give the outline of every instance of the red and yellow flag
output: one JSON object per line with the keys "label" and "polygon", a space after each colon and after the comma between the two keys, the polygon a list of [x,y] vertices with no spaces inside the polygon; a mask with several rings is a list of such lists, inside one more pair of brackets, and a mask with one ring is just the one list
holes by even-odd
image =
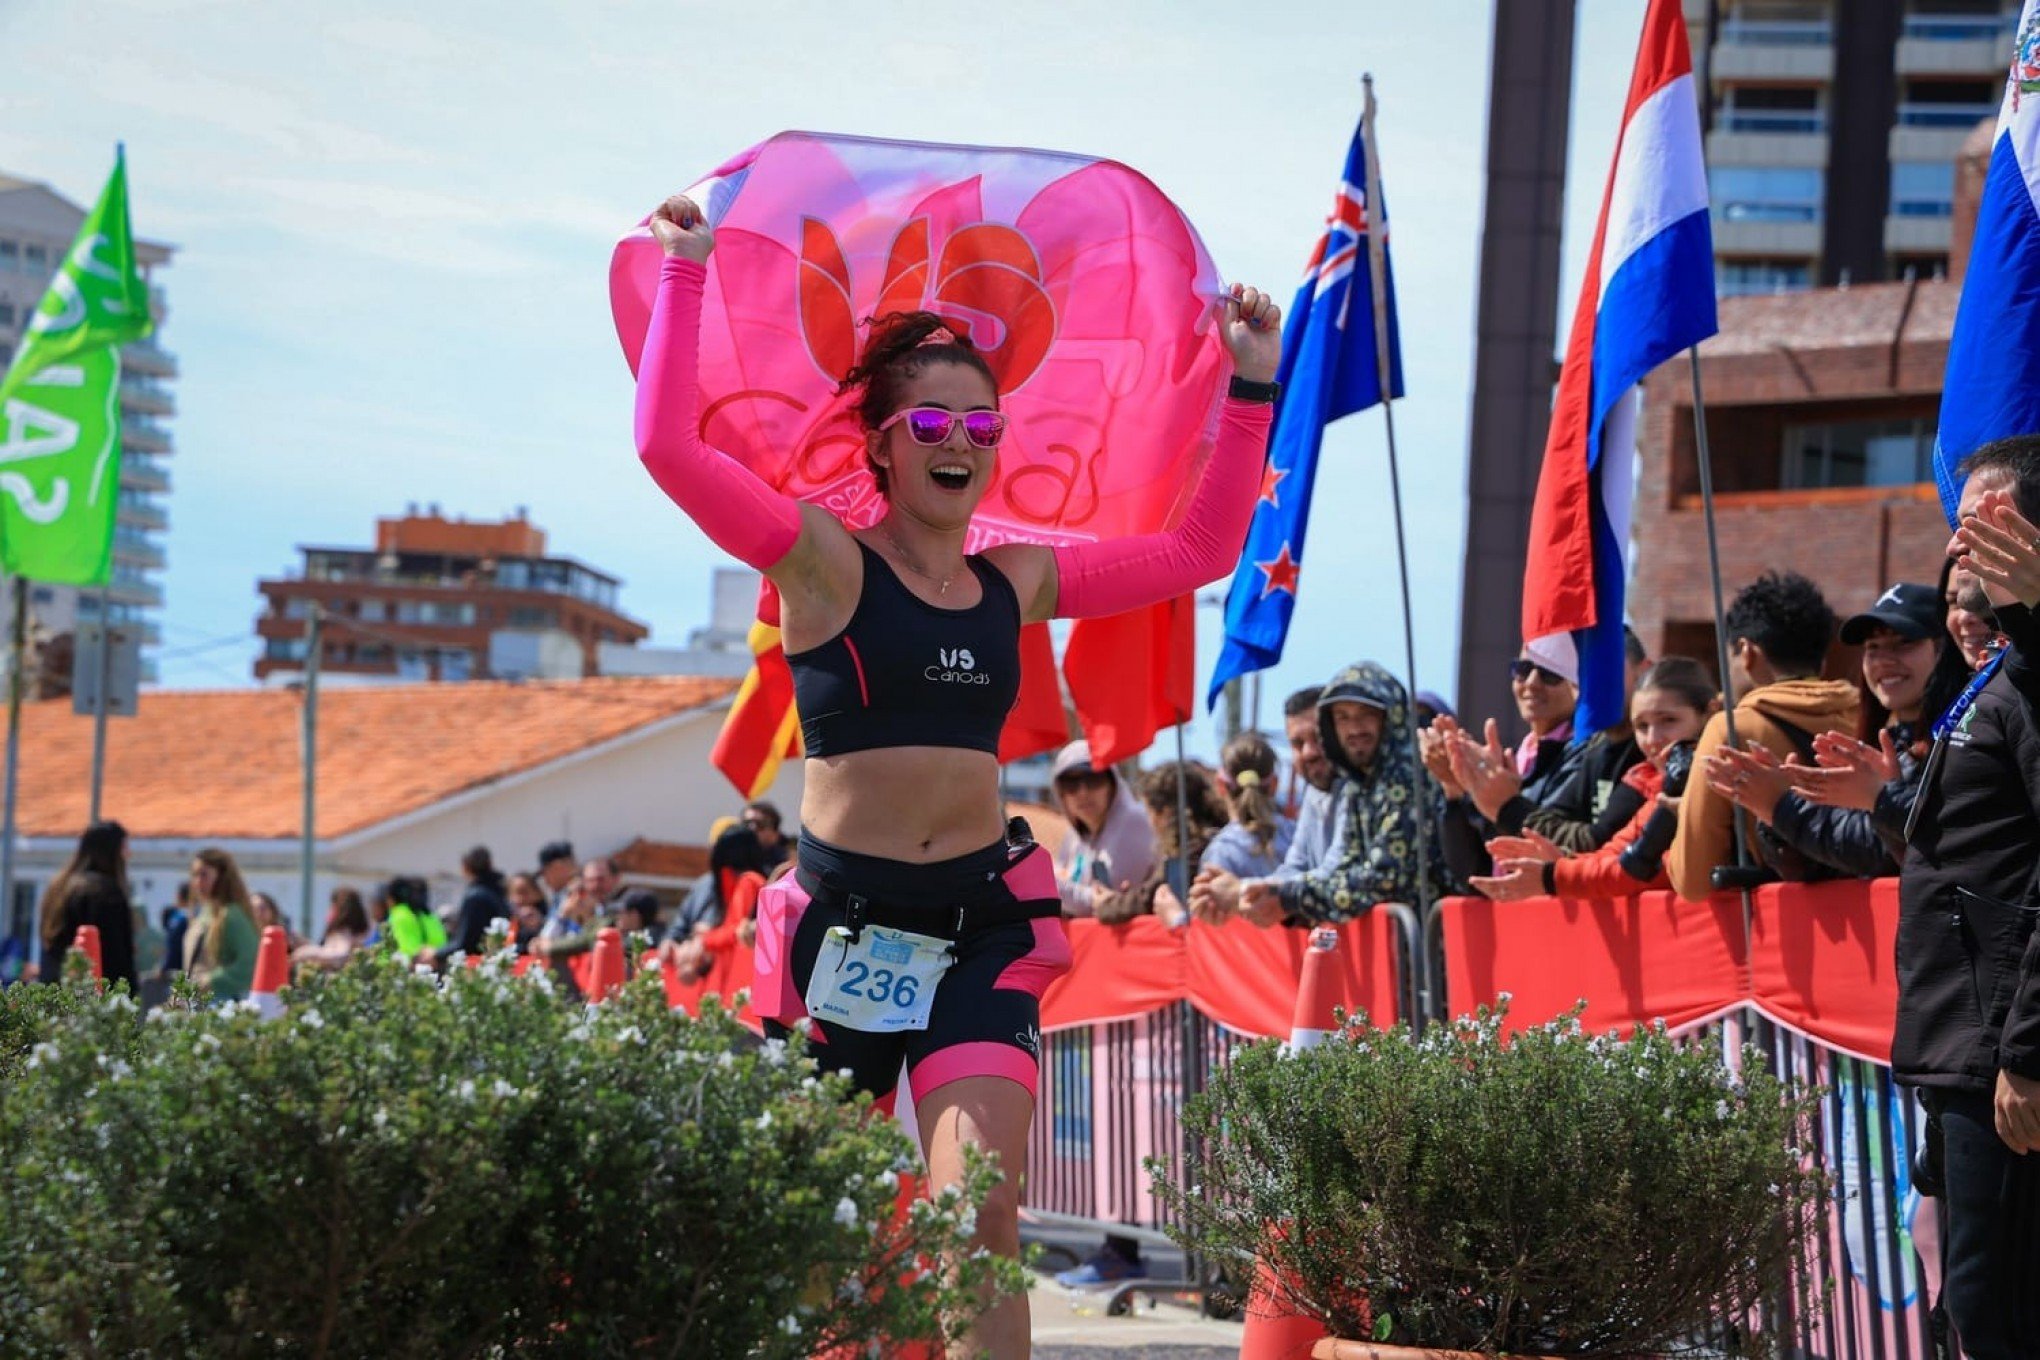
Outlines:
{"label": "red and yellow flag", "polygon": [[746,799],[760,797],[774,780],[783,757],[800,755],[802,745],[792,679],[781,638],[778,595],[768,582],[761,584],[758,617],[751,627],[748,640],[755,660],[735,697],[711,753],[711,761]]}

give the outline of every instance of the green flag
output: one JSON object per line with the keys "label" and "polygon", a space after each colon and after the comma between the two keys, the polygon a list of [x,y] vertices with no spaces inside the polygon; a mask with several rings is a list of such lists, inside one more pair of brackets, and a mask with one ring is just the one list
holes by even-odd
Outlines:
{"label": "green flag", "polygon": [[119,477],[119,346],[148,334],[153,326],[146,287],[136,267],[127,198],[124,156],[118,156],[114,170],[24,333],[22,347],[0,383],[0,569],[40,582],[101,586],[109,580]]}

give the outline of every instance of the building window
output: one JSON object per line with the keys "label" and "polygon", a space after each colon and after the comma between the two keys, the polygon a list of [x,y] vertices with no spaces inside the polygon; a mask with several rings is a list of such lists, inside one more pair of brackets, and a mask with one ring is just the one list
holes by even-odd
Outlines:
{"label": "building window", "polygon": [[415,600],[399,600],[394,603],[393,619],[402,624],[417,624],[421,618],[421,604]]}
{"label": "building window", "polygon": [[441,603],[426,603],[423,610],[425,622],[443,625],[471,625],[474,621],[475,607],[470,603]]}
{"label": "building window", "polygon": [[0,370],[11,364],[14,354],[14,346],[10,343],[0,341]]}
{"label": "building window", "polygon": [[400,679],[410,681],[424,681],[430,679],[430,671],[429,662],[425,653],[414,649],[404,649],[397,654],[397,674]]}
{"label": "building window", "polygon": [[1825,116],[1820,104],[1820,88],[1816,86],[1737,86],[1728,91],[1717,113],[1717,126],[1725,131],[1759,133],[1817,133],[1825,129]]}
{"label": "building window", "polygon": [[1889,214],[1902,217],[1947,217],[1952,215],[1954,178],[1953,162],[1907,162],[1891,163]]}
{"label": "building window", "polygon": [[309,618],[311,613],[311,600],[299,597],[294,597],[286,600],[282,612],[284,618],[294,620],[301,620]]}
{"label": "building window", "polygon": [[18,241],[0,239],[0,269],[18,271],[20,267],[20,254]]}
{"label": "building window", "polygon": [[1816,168],[1739,166],[1722,166],[1709,171],[1710,193],[1716,216],[1727,222],[1809,222],[1819,220],[1823,199],[1822,171]]}
{"label": "building window", "polygon": [[557,620],[555,611],[531,606],[513,606],[508,610],[507,625],[514,628],[549,628],[555,626]]}
{"label": "building window", "polygon": [[1897,111],[1897,123],[1906,126],[1940,128],[1968,128],[1997,114],[2002,93],[2002,82],[1967,80],[1952,81],[1915,80],[1906,82]]}
{"label": "building window", "polygon": [[522,560],[507,560],[499,563],[496,570],[496,582],[499,587],[506,589],[526,589],[530,580],[530,564]]}
{"label": "building window", "polygon": [[1927,41],[1992,42],[2009,39],[2016,29],[2017,11],[2003,12],[1995,4],[1940,5],[1949,13],[1909,13],[1902,20],[1902,36],[1907,39]]}
{"label": "building window", "polygon": [[301,663],[305,658],[308,647],[304,639],[269,639],[266,644],[265,655],[268,660],[279,662]]}
{"label": "building window", "polygon": [[16,323],[17,319],[15,306],[12,302],[0,301],[0,326],[13,327]]}
{"label": "building window", "polygon": [[466,681],[472,678],[473,664],[473,657],[471,652],[464,650],[448,650],[440,652],[439,667],[440,679],[447,681]]}
{"label": "building window", "polygon": [[1811,285],[1811,266],[1804,261],[1744,260],[1720,260],[1716,267],[1717,294],[1724,297],[1756,294],[1768,294],[1806,289]]}
{"label": "building window", "polygon": [[1931,420],[1860,421],[1786,427],[1781,484],[1787,489],[1907,485],[1933,481],[1932,458],[1935,430]]}
{"label": "building window", "polygon": [[48,265],[47,253],[44,247],[38,244],[27,244],[23,251],[23,266],[32,273],[39,272],[47,269]]}
{"label": "building window", "polygon": [[386,606],[384,600],[369,598],[358,601],[357,617],[366,622],[379,622],[386,618]]}

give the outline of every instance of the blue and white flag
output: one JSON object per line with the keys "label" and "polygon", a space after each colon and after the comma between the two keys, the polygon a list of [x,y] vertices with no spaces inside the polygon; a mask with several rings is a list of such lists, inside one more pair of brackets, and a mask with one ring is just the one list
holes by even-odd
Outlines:
{"label": "blue and white flag", "polygon": [[2040,0],[2027,0],[2020,20],[1948,355],[1934,462],[1942,505],[1952,527],[1961,489],[1958,465],[1981,446],[2001,437],[2040,433]]}
{"label": "blue and white flag", "polygon": [[1391,266],[1387,266],[1385,196],[1369,220],[1364,122],[1355,132],[1335,204],[1287,317],[1278,380],[1282,386],[1259,500],[1227,598],[1224,641],[1207,696],[1210,707],[1231,678],[1270,667],[1280,660],[1296,598],[1317,461],[1325,425],[1382,401],[1373,319],[1367,235],[1371,228],[1382,232],[1391,396],[1404,396]]}

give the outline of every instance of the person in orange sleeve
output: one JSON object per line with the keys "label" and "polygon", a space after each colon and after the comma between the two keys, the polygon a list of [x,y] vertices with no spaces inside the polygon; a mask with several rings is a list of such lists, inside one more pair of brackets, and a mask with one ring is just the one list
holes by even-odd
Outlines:
{"label": "person in orange sleeve", "polygon": [[1476,889],[1496,901],[1513,901],[1543,895],[1580,899],[1628,897],[1643,891],[1670,886],[1661,858],[1677,824],[1676,800],[1686,787],[1696,742],[1721,704],[1711,677],[1698,661],[1670,656],[1650,667],[1638,680],[1631,707],[1633,730],[1645,760],[1625,774],[1624,780],[1643,800],[1632,820],[1598,850],[1572,855],[1533,830],[1527,837],[1495,837],[1487,845],[1496,873],[1469,880]]}
{"label": "person in orange sleeve", "polygon": [[[1800,764],[1814,765],[1813,740],[1826,731],[1855,735],[1860,729],[1861,692],[1852,681],[1821,678],[1825,660],[1836,631],[1837,618],[1814,583],[1799,574],[1767,572],[1739,592],[1725,614],[1733,692],[1739,696],[1734,713],[1738,744],[1746,750],[1761,746],[1781,763],[1796,757]],[[1677,833],[1664,857],[1672,888],[1687,901],[1705,900],[1712,892],[1714,870],[1737,865],[1734,804],[1710,788],[1704,776],[1690,783],[1679,802]],[[1727,716],[1722,714],[1710,719],[1696,746],[1695,766],[1704,772],[1709,757],[1727,744]]]}

